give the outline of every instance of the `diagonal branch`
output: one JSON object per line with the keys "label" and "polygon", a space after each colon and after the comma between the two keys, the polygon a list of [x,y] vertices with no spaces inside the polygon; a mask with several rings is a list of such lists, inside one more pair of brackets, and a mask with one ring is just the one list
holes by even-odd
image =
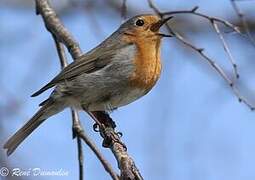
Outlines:
{"label": "diagonal branch", "polygon": [[[78,44],[71,35],[66,28],[65,28],[57,17],[53,9],[49,5],[48,0],[36,0],[36,8],[37,14],[41,14],[44,20],[47,29],[52,35],[54,39],[59,57],[62,70],[68,64],[66,58],[63,44],[58,41],[64,42],[67,47],[73,58],[78,58],[82,54]],[[84,175],[83,174],[83,157],[82,146],[80,138],[82,138],[86,144],[90,147],[100,160],[100,161],[112,177],[113,179],[117,180],[118,178],[114,171],[110,165],[104,158],[103,156],[95,146],[95,144],[88,138],[83,129],[81,125],[77,110],[71,109],[72,116],[73,122],[73,137],[77,136],[78,155],[79,165],[79,176],[80,180],[82,180]]]}
{"label": "diagonal branch", "polygon": [[[62,69],[68,65],[67,59],[65,54],[65,50],[63,44],[59,42],[54,34],[52,34],[57,50],[61,66],[61,70]],[[83,170],[83,154],[81,140],[79,136],[76,137],[77,139],[78,157],[79,165],[79,179],[82,180],[83,180],[84,175]],[[73,126],[73,132],[75,131],[75,127],[80,126],[81,126],[80,121],[77,110],[73,109],[71,109],[72,118]],[[73,133],[73,137],[74,139],[75,135],[74,133]]]}
{"label": "diagonal branch", "polygon": [[76,59],[83,54],[79,46],[78,42],[76,42],[72,35],[69,32],[63,25],[59,18],[57,16],[55,12],[51,7],[49,4],[48,0],[35,0],[36,2],[36,14],[41,14],[45,24],[45,26],[50,33],[54,34],[58,41],[62,43],[66,46],[73,58],[74,59]]}
{"label": "diagonal branch", "polygon": [[[80,127],[82,130],[82,125],[81,125],[79,116],[78,111],[72,108],[71,107],[72,120],[73,128],[72,126],[73,138],[75,138],[76,136],[77,142],[78,155],[79,167],[79,179],[82,180],[83,180],[84,174],[83,160],[84,161],[83,155],[83,151],[82,147],[81,138],[77,132]],[[86,136],[85,133],[84,135]]]}
{"label": "diagonal branch", "polygon": [[[237,66],[235,62],[234,61],[233,57],[230,52],[227,44],[223,37],[223,35],[218,31],[219,29],[217,24],[215,23],[220,23],[231,29],[236,32],[240,34],[241,33],[238,27],[225,20],[215,17],[208,16],[208,15],[197,12],[197,11],[199,7],[197,6],[196,6],[190,10],[185,10],[175,11],[165,12],[161,13],[161,16],[179,14],[190,14],[198,16],[208,20],[212,25],[213,25],[214,29],[219,36],[223,44],[224,49],[228,55],[229,56],[229,60],[233,68],[233,71],[236,78],[238,79],[239,76],[237,70]],[[218,27],[215,27],[216,26]]]}
{"label": "diagonal branch", "polygon": [[118,163],[118,166],[121,171],[121,174],[120,179],[123,180],[143,180],[143,178],[140,173],[133,160],[128,154],[127,152],[127,148],[120,138],[122,135],[122,133],[118,132],[115,131],[115,126],[116,128],[115,122],[111,119],[109,115],[104,116],[101,112],[97,111],[92,113],[90,111],[89,114],[91,117],[96,123],[94,126],[95,130],[98,127],[100,134],[104,139],[103,144],[104,147],[110,148],[116,159]]}
{"label": "diagonal branch", "polygon": [[236,2],[238,0],[230,0],[231,4],[233,8],[240,20],[244,29],[245,33],[247,34],[248,38],[252,44],[254,47],[255,45],[255,40],[251,33],[250,29],[244,15],[241,11]]}
{"label": "diagonal branch", "polygon": [[[200,7],[196,6],[190,10],[180,10],[176,11],[162,12],[158,11],[160,16],[170,15],[179,14],[190,14],[195,15],[201,17],[210,21],[215,21],[220,23],[226,26],[227,27],[228,27],[234,31],[238,32],[236,33],[241,33],[238,27],[223,19],[215,17],[209,16],[208,15],[197,12],[197,11],[199,8]],[[150,0],[151,4],[150,4],[151,6],[149,7],[155,8],[155,6],[152,2],[151,0]]]}
{"label": "diagonal branch", "polygon": [[[188,41],[177,32],[173,31],[169,24],[166,24],[167,29],[171,35],[172,34],[174,36],[182,43],[195,51],[208,62],[211,66],[225,81],[229,86],[237,98],[238,98],[239,102],[243,102],[246,105],[252,110],[254,110],[255,109],[253,105],[244,97],[241,95],[239,90],[236,86],[234,82],[230,79],[222,68],[212,59],[204,53],[204,49],[196,47],[196,46]],[[229,22],[219,18],[212,17],[199,13],[195,12],[198,8],[197,6],[192,9],[193,10],[174,11],[166,12],[162,13],[153,3],[152,0],[148,0],[149,5],[158,16],[162,17],[166,15],[183,14],[192,14],[208,19],[214,25],[216,21],[217,22],[221,23],[239,33],[240,33],[239,29],[235,26],[230,23]],[[236,66],[234,62],[232,65],[233,66],[236,70]],[[216,24],[216,28],[216,30],[218,26]]]}
{"label": "diagonal branch", "polygon": [[117,174],[115,173],[111,167],[111,166],[108,162],[104,157],[100,151],[97,147],[95,143],[87,136],[81,126],[77,126],[76,129],[77,134],[89,147],[94,153],[97,157],[101,163],[104,167],[107,172],[109,172],[113,180],[119,180],[119,178]]}
{"label": "diagonal branch", "polygon": [[[119,165],[119,169],[121,170],[121,179],[127,179],[130,177],[135,177],[135,179],[141,180],[142,178],[132,159],[127,153],[125,146],[122,147],[115,143],[116,138],[120,142],[120,138],[113,128],[108,123],[110,120],[113,124],[114,122],[107,113],[102,111],[96,112],[87,112],[94,120],[100,124],[100,131],[102,137],[104,138],[104,142],[111,142],[111,146],[104,146],[111,149]],[[57,44],[57,49],[63,51],[62,42],[66,46],[72,56],[74,60],[83,54],[82,53],[78,43],[74,39],[58,18],[56,14],[49,4],[48,0],[36,0],[37,13],[42,15],[46,27],[48,31],[52,33],[58,43]],[[113,170],[111,166],[105,159],[94,144],[86,135],[78,119],[78,115],[76,111],[72,111],[72,114],[75,121],[73,121],[73,128],[77,136],[81,138],[92,150],[96,155],[105,168],[105,169],[111,176],[113,180],[118,180],[119,178]],[[60,53],[60,59],[64,57],[64,55]],[[80,147],[78,139],[78,147]],[[61,64],[65,64],[63,61]],[[101,127],[105,127],[104,129]],[[82,161],[82,157],[80,161]]]}
{"label": "diagonal branch", "polygon": [[222,43],[224,49],[228,56],[229,60],[233,66],[235,76],[238,80],[239,76],[237,69],[237,66],[234,59],[232,54],[228,46],[228,45],[225,40],[223,35],[220,30],[217,23],[215,21],[211,21],[212,24],[214,29],[218,35]]}
{"label": "diagonal branch", "polygon": [[122,0],[121,14],[122,21],[124,21],[127,17],[127,0]]}

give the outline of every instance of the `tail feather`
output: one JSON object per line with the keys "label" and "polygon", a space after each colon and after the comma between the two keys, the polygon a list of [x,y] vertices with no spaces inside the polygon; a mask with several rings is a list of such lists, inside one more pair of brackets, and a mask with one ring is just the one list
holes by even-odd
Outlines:
{"label": "tail feather", "polygon": [[47,103],[39,109],[37,113],[20,129],[5,143],[4,148],[5,149],[7,149],[7,154],[8,156],[12,154],[21,143],[40,125],[49,117],[61,111],[64,107],[62,106],[56,106],[56,104],[52,103]]}
{"label": "tail feather", "polygon": [[45,91],[53,87],[54,86],[56,85],[54,84],[49,83],[47,84],[43,87],[37,91],[33,94],[32,93],[31,97],[35,97],[39,95]]}
{"label": "tail feather", "polygon": [[40,120],[32,119],[29,121],[19,130],[8,140],[4,146],[4,149],[7,149],[7,154],[8,156],[12,154],[21,143],[35,130],[39,125],[45,121],[46,120]]}

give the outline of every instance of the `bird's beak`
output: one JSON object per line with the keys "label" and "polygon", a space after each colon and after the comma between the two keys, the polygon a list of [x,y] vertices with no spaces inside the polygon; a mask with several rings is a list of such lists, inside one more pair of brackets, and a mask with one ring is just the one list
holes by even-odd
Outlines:
{"label": "bird's beak", "polygon": [[159,30],[162,25],[163,25],[169,20],[173,18],[173,16],[169,16],[171,17],[165,18],[163,20],[163,18],[157,22],[153,24],[150,28],[151,31],[156,32]]}

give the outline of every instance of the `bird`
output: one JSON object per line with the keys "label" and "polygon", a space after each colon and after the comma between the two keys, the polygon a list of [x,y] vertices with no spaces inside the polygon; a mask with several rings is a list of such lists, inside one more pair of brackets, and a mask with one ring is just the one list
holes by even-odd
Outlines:
{"label": "bird", "polygon": [[91,112],[96,111],[106,111],[110,112],[118,108],[129,104],[147,94],[156,83],[160,76],[161,72],[161,64],[160,51],[161,41],[163,37],[171,37],[171,35],[160,33],[160,27],[173,17],[162,18],[153,14],[143,14],[132,17],[125,22],[113,33],[100,44],[88,52],[84,54],[68,65],[54,78],[47,84],[31,96],[34,97],[39,95],[50,88],[54,88],[48,99],[39,104],[40,108],[33,116],[33,117],[11,137],[7,141],[4,145],[8,156],[12,154],[16,149],[33,131],[47,119],[63,110],[67,107],[73,107]]}

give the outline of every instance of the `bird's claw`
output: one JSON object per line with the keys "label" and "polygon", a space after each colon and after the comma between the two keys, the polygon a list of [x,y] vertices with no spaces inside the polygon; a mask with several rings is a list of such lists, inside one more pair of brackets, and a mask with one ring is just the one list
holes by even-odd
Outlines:
{"label": "bird's claw", "polygon": [[94,123],[96,124],[93,124],[93,129],[95,132],[99,132],[100,130],[99,124],[98,123]]}
{"label": "bird's claw", "polygon": [[102,146],[106,148],[107,148],[111,147],[114,143],[118,143],[122,145],[121,146],[125,149],[126,152],[127,150],[127,149],[126,145],[122,142],[120,140],[121,135],[122,137],[122,133],[120,132],[116,133],[114,132],[105,130],[103,143]]}

